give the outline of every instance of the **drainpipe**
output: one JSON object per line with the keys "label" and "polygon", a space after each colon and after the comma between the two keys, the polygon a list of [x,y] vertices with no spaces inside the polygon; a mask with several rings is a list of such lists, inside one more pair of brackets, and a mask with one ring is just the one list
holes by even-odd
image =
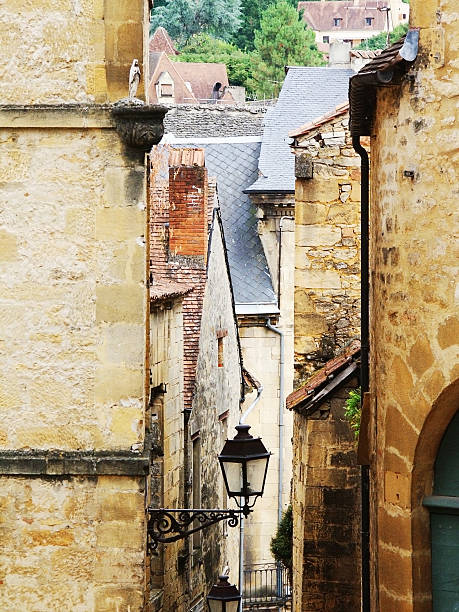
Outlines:
{"label": "drainpipe", "polygon": [[[354,149],[361,159],[361,361],[360,378],[362,402],[365,394],[369,392],[369,159],[367,151],[360,143],[359,135],[353,135],[352,142]],[[369,465],[361,465],[361,566],[362,612],[370,612],[371,606],[370,573],[370,549],[369,545],[370,519],[369,474]]]}
{"label": "drainpipe", "polygon": [[[244,554],[244,527],[245,517],[241,514],[239,523],[240,527],[239,542],[239,590],[241,597],[240,609],[243,610],[243,588],[244,584],[243,580]],[[240,418],[240,424],[242,424],[250,413],[254,408],[260,399],[263,390],[263,386],[260,384],[257,388],[257,396],[248,408],[244,412]],[[241,508],[244,502],[244,501],[241,497],[240,502]]]}
{"label": "drainpipe", "polygon": [[280,336],[280,359],[279,382],[279,415],[278,419],[279,435],[279,451],[278,474],[278,522],[280,522],[282,517],[282,506],[283,484],[283,434],[284,420],[283,416],[284,402],[284,332],[273,326],[268,318],[266,321],[266,327]]}

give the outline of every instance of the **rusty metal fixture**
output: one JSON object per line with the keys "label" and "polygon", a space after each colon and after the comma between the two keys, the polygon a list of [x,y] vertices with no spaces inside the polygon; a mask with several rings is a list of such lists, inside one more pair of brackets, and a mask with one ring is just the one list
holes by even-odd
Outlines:
{"label": "rusty metal fixture", "polygon": [[147,152],[151,150],[152,146],[159,143],[163,135],[164,131],[163,119],[168,110],[167,107],[160,105],[151,105],[129,104],[129,102],[121,101],[112,107],[112,114],[115,120],[117,130],[123,140],[127,146]]}
{"label": "rusty metal fixture", "polygon": [[184,538],[207,527],[223,520],[227,520],[230,527],[236,527],[242,510],[236,509],[159,509],[147,507],[148,519],[148,527],[147,525],[148,539],[147,546],[150,553],[155,553],[159,543],[170,543]]}

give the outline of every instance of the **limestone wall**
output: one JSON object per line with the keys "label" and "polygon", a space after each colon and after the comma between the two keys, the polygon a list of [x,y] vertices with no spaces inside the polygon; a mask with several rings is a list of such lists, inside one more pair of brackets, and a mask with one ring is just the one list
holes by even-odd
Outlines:
{"label": "limestone wall", "polygon": [[143,166],[125,156],[116,131],[109,129],[58,130],[44,126],[39,129],[3,129],[1,137],[3,154],[0,164],[0,261],[0,304],[2,327],[2,349],[0,353],[0,449],[57,449],[64,450],[119,449],[130,450],[133,445],[142,444],[144,433],[145,289],[145,210]]}
{"label": "limestone wall", "polygon": [[[202,508],[235,508],[235,502],[227,498],[223,478],[217,457],[221,451],[227,438],[233,438],[236,434],[235,426],[239,423],[239,401],[241,394],[241,371],[236,322],[234,316],[229,274],[226,268],[221,229],[218,219],[214,216],[209,255],[209,261],[202,313],[195,391],[190,422],[190,434],[193,440],[198,434],[201,448],[200,487],[200,499]],[[231,583],[238,583],[239,559],[239,530],[220,523],[206,530],[201,537],[200,550],[196,550],[192,577],[194,591],[207,593],[225,566],[229,567]],[[219,355],[218,346],[219,342],[223,345]],[[197,483],[193,483],[194,493]]]}
{"label": "limestone wall", "polygon": [[[374,135],[372,139],[371,244],[372,249],[371,412],[373,419],[373,463],[373,516],[378,517],[373,526],[374,596],[379,598],[376,609],[383,611],[397,609],[422,611],[431,609],[429,519],[427,511],[421,506],[423,496],[431,492],[434,460],[441,438],[458,405],[454,390],[458,375],[458,346],[459,338],[457,260],[454,250],[457,229],[458,135],[457,122],[459,38],[457,3],[453,0],[417,0],[411,3],[411,24],[420,28],[420,52],[413,69],[400,88],[382,89],[378,94]],[[403,173],[413,171],[412,177]]]}
{"label": "limestone wall", "polygon": [[360,606],[360,501],[359,489],[360,471],[356,463],[356,444],[353,433],[344,417],[344,404],[350,390],[357,385],[357,380],[350,380],[343,388],[334,393],[332,398],[322,404],[319,410],[308,418],[299,412],[294,414],[293,471],[292,506],[293,514],[293,612],[340,610],[358,610]]}
{"label": "limestone wall", "polygon": [[[143,73],[148,74],[148,67],[144,63],[144,24],[148,23],[148,3],[143,0],[88,0],[84,2],[65,0],[56,3],[51,0],[35,0],[29,3],[12,0],[0,6],[0,26],[2,33],[2,43],[0,47],[0,59],[2,88],[1,104],[85,103],[113,101],[128,95],[129,69],[133,59],[138,58]],[[142,97],[144,88],[140,86],[138,94]]]}
{"label": "limestone wall", "polygon": [[[152,465],[152,470],[149,502],[153,507],[180,508],[186,507],[184,500],[184,459],[185,455],[183,401],[183,319],[181,298],[152,304],[150,357],[151,379],[153,402],[151,406],[150,423],[153,443],[158,449],[158,455]],[[150,582],[152,599],[157,591],[162,591],[162,610],[179,609],[184,604],[187,585],[187,577],[185,572],[179,568],[178,557],[184,546],[184,541],[159,546],[158,556],[151,557],[151,573]]]}
{"label": "limestone wall", "polygon": [[144,583],[144,544],[145,538],[143,481],[127,477],[100,476],[91,479],[80,477],[52,479],[3,477],[0,498],[0,532],[2,541],[0,559],[0,610],[41,610],[86,612],[143,611]]}
{"label": "limestone wall", "polygon": [[360,269],[359,265],[360,231],[360,159],[353,150],[350,135],[347,128],[348,118],[342,115],[329,121],[297,140],[296,155],[312,165],[312,178],[297,178],[295,200],[295,371],[298,384],[332,357],[354,337],[359,336],[360,314]]}

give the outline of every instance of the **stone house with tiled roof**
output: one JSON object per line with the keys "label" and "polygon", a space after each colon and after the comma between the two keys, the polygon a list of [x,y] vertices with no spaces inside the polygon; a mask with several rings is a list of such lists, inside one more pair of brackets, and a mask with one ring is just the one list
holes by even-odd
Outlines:
{"label": "stone house with tiled roof", "polygon": [[[149,248],[150,268],[150,415],[155,446],[160,448],[151,484],[152,506],[171,508],[224,508],[228,504],[216,457],[239,420],[241,399],[244,394],[241,355],[224,231],[214,182],[208,178],[204,148],[160,146],[151,151]],[[238,575],[238,532],[220,523],[190,537],[160,548],[158,557],[151,557],[150,578],[153,598],[162,610],[189,609],[198,604],[215,580],[215,573],[227,566],[234,581]]]}

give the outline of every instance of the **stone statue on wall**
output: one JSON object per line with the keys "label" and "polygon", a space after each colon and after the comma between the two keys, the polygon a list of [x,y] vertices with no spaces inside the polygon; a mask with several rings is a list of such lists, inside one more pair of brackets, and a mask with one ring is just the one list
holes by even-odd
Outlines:
{"label": "stone statue on wall", "polygon": [[140,69],[138,60],[134,59],[131,66],[129,76],[129,100],[133,100],[135,98],[140,81]]}

